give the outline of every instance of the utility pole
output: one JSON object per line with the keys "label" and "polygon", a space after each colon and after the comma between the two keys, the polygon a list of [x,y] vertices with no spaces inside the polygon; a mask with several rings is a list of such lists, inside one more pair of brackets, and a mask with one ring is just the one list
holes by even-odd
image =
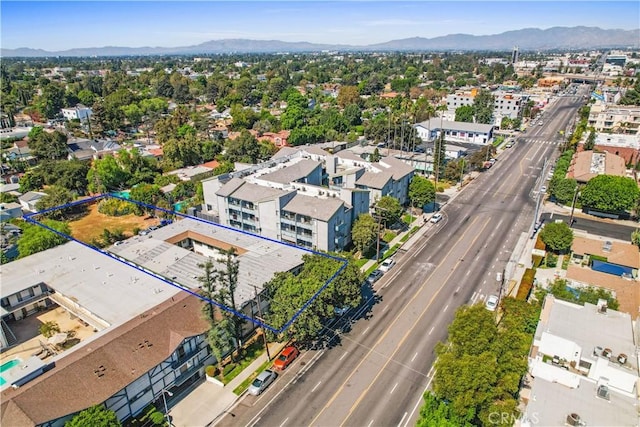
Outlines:
{"label": "utility pole", "polygon": [[569,227],[572,227],[574,220],[574,212],[575,206],[579,192],[579,184],[576,184],[576,186],[572,202],[571,210],[569,222]]}

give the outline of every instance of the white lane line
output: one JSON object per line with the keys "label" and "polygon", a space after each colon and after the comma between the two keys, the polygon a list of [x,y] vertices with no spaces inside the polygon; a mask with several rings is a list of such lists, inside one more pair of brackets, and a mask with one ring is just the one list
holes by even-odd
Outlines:
{"label": "white lane line", "polygon": [[368,425],[367,426],[367,427],[371,427],[373,425],[374,421],[373,418]]}
{"label": "white lane line", "polygon": [[443,313],[446,312],[449,306],[450,305],[448,305],[444,308]]}
{"label": "white lane line", "polygon": [[460,287],[458,287],[455,291],[456,295],[460,290]]}
{"label": "white lane line", "polygon": [[280,425],[280,427],[283,427],[286,423],[288,421],[289,417],[287,417]]}
{"label": "white lane line", "polygon": [[312,392],[313,392],[319,387],[322,382],[323,381],[319,381],[313,388],[311,391]]}
{"label": "white lane line", "polygon": [[341,361],[348,353],[349,352],[345,352],[339,359]]}
{"label": "white lane line", "polygon": [[412,362],[415,360],[418,354],[418,352],[416,352],[412,358],[411,361]]}
{"label": "white lane line", "polygon": [[471,272],[471,270],[469,270],[466,274],[466,276],[469,276]]}
{"label": "white lane line", "polygon": [[435,327],[432,327],[429,332],[428,335],[432,335],[431,334],[433,331]]}
{"label": "white lane line", "polygon": [[366,334],[367,332],[370,328],[371,327],[367,327],[361,334],[362,335]]}
{"label": "white lane line", "polygon": [[395,390],[398,385],[398,383],[396,383],[392,389],[391,388],[390,394],[392,394]]}
{"label": "white lane line", "polygon": [[398,425],[398,427],[401,427],[403,422],[405,418],[408,414],[408,412],[405,412],[403,416]]}
{"label": "white lane line", "polygon": [[400,289],[400,293],[402,293],[406,287],[406,285],[404,286]]}

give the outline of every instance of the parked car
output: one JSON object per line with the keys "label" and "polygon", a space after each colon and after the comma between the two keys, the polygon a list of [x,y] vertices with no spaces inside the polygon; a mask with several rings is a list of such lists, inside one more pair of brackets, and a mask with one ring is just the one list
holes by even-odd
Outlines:
{"label": "parked car", "polygon": [[390,270],[395,264],[395,260],[392,258],[386,258],[388,259],[384,260],[378,269],[380,271],[384,273]]}
{"label": "parked car", "polygon": [[377,269],[376,269],[368,276],[366,280],[369,284],[373,284],[377,281],[383,276],[383,272]]}
{"label": "parked car", "polygon": [[547,187],[545,186],[541,186],[540,189],[540,193],[546,193],[547,189]]}
{"label": "parked car", "polygon": [[274,369],[283,370],[287,368],[299,354],[299,350],[293,346],[287,346],[281,353],[274,362],[273,365]]}
{"label": "parked car", "polygon": [[336,315],[336,316],[340,317],[347,313],[351,308],[351,307],[347,305],[348,306],[338,307],[334,307],[334,312]]}
{"label": "parked car", "polygon": [[485,308],[490,311],[495,311],[497,308],[499,300],[497,296],[493,295],[492,295],[487,298],[487,299],[485,303]]}
{"label": "parked car", "polygon": [[510,141],[505,145],[505,148],[509,148],[513,147],[513,143],[514,142]]}
{"label": "parked car", "polygon": [[249,387],[249,393],[256,396],[262,393],[275,379],[277,375],[274,371],[270,370],[265,370],[259,374]]}
{"label": "parked car", "polygon": [[431,223],[438,223],[441,219],[442,221],[443,216],[441,213],[437,213],[433,215],[430,220]]}

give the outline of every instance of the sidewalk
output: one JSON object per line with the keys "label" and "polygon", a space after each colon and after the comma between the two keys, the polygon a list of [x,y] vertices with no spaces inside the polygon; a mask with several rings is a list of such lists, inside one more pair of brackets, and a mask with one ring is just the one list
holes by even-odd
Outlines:
{"label": "sidewalk", "polygon": [[[183,398],[178,397],[179,401],[168,410],[173,426],[180,427],[213,426],[221,417],[225,415],[240,397],[233,393],[234,389],[256,372],[261,365],[267,361],[266,351],[260,356],[224,387],[205,380],[195,388],[188,391]],[[284,347],[286,343],[269,343],[269,352],[273,359]]]}

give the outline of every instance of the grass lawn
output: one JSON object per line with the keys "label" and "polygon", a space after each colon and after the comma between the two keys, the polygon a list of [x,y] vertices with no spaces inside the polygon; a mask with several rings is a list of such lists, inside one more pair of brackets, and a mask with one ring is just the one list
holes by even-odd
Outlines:
{"label": "grass lawn", "polygon": [[233,393],[239,396],[246,390],[257,376],[260,373],[269,367],[272,361],[267,361],[261,365],[256,372],[255,372],[245,380],[237,387],[233,391]]}
{"label": "grass lawn", "polygon": [[366,263],[370,260],[365,258],[362,258],[355,260],[355,264],[356,264],[358,268],[360,268],[366,264]]}
{"label": "grass lawn", "polygon": [[396,236],[396,234],[392,232],[388,231],[384,233],[382,240],[387,243],[391,242]]}
{"label": "grass lawn", "polygon": [[133,214],[118,217],[110,216],[98,212],[97,205],[98,204],[94,203],[88,206],[88,214],[77,220],[69,222],[72,236],[81,242],[88,243],[100,238],[104,229],[108,229],[112,231],[119,229],[123,231],[125,235],[132,236],[134,228],[144,229],[159,223],[159,219],[156,218],[144,220],[148,216],[137,216]]}

